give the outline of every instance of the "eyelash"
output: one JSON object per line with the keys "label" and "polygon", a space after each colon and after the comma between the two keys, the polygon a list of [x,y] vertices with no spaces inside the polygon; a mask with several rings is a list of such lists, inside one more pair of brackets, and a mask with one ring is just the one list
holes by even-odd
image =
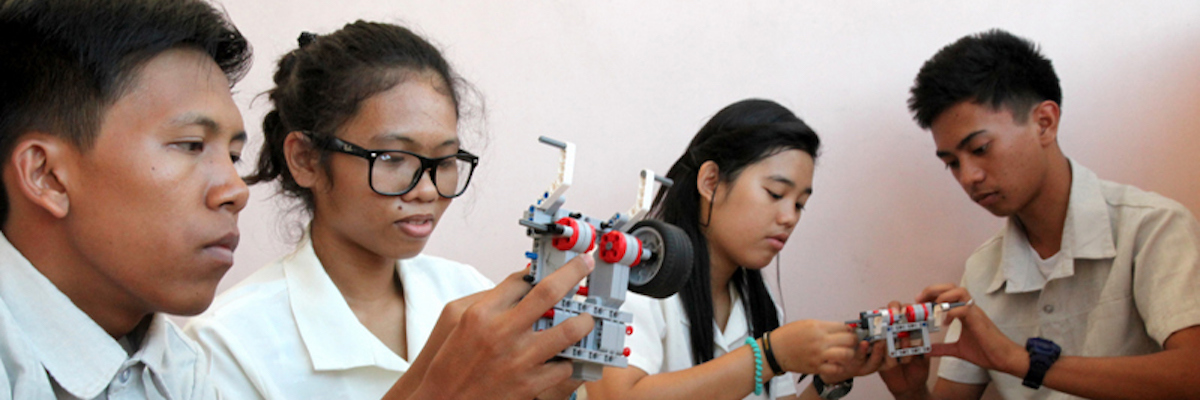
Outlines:
{"label": "eyelash", "polygon": [[[180,142],[173,144],[176,146],[187,152],[199,153],[204,151],[206,145],[202,142],[196,142],[189,141],[185,142]],[[241,161],[241,154],[230,154],[231,161],[235,164],[239,164]]]}
{"label": "eyelash", "polygon": [[[974,156],[981,156],[985,155],[987,151],[990,147],[990,142],[982,145],[970,151]],[[948,169],[953,169],[957,168],[959,164],[957,160],[954,161],[946,162],[944,166]]]}
{"label": "eyelash", "polygon": [[987,151],[990,146],[990,142],[984,144],[977,148],[973,150],[972,151],[973,154],[978,155],[983,155]]}

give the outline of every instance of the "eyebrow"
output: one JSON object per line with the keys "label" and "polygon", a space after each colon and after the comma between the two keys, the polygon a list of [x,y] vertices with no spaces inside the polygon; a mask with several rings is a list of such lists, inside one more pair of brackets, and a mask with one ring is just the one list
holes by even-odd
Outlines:
{"label": "eyebrow", "polygon": [[[393,140],[412,145],[419,145],[419,143],[414,139],[408,136],[398,133],[387,133],[379,137],[384,140]],[[435,148],[439,148],[455,146],[459,144],[459,140],[457,137],[449,139],[433,147]]]}
{"label": "eyebrow", "polygon": [[[182,126],[197,125],[202,127],[206,131],[206,135],[210,136],[214,135],[220,131],[220,124],[211,118],[207,116],[195,113],[187,113],[172,120],[172,124],[176,126]],[[244,130],[238,132],[232,137],[231,141],[246,141],[248,138],[246,131]]]}
{"label": "eyebrow", "polygon": [[[781,175],[772,175],[768,177],[769,180],[781,183],[786,185],[790,187],[796,187],[795,182],[788,178]],[[811,195],[813,192],[812,186],[807,188],[805,188],[804,192]]]}
{"label": "eyebrow", "polygon": [[[979,130],[973,132],[969,134],[959,142],[955,149],[961,149],[967,146],[970,141],[977,136],[986,132],[986,130]],[[952,155],[947,151],[940,151],[940,150],[935,153],[938,158],[946,157]]]}

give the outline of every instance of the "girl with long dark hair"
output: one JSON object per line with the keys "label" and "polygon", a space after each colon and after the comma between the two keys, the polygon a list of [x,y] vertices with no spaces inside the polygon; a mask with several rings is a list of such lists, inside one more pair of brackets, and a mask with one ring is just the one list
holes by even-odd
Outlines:
{"label": "girl with long dark hair", "polygon": [[[630,352],[628,369],[607,368],[601,381],[587,386],[592,399],[759,399],[796,398],[793,373],[816,374],[831,389],[852,377],[875,370],[882,360],[882,350],[866,360],[866,348],[844,323],[807,320],[781,325],[781,315],[760,273],[786,244],[812,192],[813,169],[821,141],[814,131],[787,109],[771,101],[753,99],[737,102],[721,110],[700,130],[667,174],[675,184],[658,192],[651,216],[678,226],[690,236],[695,253],[692,275],[678,295],[659,300],[631,294],[623,309],[634,313],[633,332],[627,342]],[[817,398],[817,390],[809,389],[800,398]]]}

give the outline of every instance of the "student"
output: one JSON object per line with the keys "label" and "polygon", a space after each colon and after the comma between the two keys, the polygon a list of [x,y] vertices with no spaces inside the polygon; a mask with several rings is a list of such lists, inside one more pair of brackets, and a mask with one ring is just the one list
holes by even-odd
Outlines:
{"label": "student", "polygon": [[247,202],[248,190],[234,168],[246,138],[240,114],[231,97],[230,87],[248,66],[250,51],[244,38],[223,16],[205,3],[194,1],[0,1],[0,147],[3,151],[3,237],[0,241],[0,399],[126,397],[190,399],[216,396],[206,379],[206,357],[162,313],[188,315],[202,312],[209,304],[238,244],[237,215]]}
{"label": "student", "polygon": [[[786,244],[812,191],[814,161],[820,145],[818,136],[803,122],[781,105],[767,100],[743,100],[720,110],[697,134],[667,174],[676,184],[658,193],[651,216],[681,227],[691,238],[696,252],[691,277],[679,294],[660,300],[631,294],[623,308],[634,314],[633,331],[626,344],[630,348],[629,369],[606,368],[600,382],[587,384],[590,397],[596,399],[795,398],[795,378],[791,372],[819,375],[830,399],[833,391],[846,392],[849,378],[875,371],[882,361],[883,350],[866,360],[867,348],[844,323],[806,320],[780,326],[781,317],[760,273]],[[810,387],[803,397],[817,399],[818,391]]]}
{"label": "student", "polygon": [[1007,226],[982,245],[967,261],[961,285],[937,285],[926,289],[916,301],[974,301],[975,306],[951,310],[947,315],[958,320],[947,333],[947,344],[934,345],[932,356],[944,355],[938,379],[931,393],[926,386],[929,365],[923,357],[880,374],[896,398],[978,399],[991,382],[1005,398],[1056,399],[1165,399],[1200,398],[1194,375],[1200,367],[1200,295],[1200,225],[1187,209],[1170,199],[1132,187],[1099,179],[1094,173],[1064,155],[1057,142],[1062,99],[1058,79],[1050,63],[1031,42],[997,29],[963,38],[939,51],[920,69],[908,104],[920,126],[932,132],[938,155],[974,202],[995,215],[1008,218]]}
{"label": "student", "polygon": [[[0,166],[4,178],[0,218],[0,399],[87,398],[215,398],[218,394],[209,380],[209,359],[161,313],[197,314],[209,306],[218,281],[230,266],[237,241],[236,217],[247,201],[248,189],[233,168],[245,140],[241,117],[230,95],[230,86],[249,65],[250,49],[238,31],[207,3],[188,0],[0,0]],[[526,399],[569,378],[570,364],[543,362],[587,333],[588,327],[575,324],[539,337],[528,326],[587,273],[589,265],[579,262],[557,271],[533,289],[515,273],[494,289],[453,302],[443,312],[410,379],[399,381],[390,398],[431,399],[480,398],[495,392]]]}
{"label": "student", "polygon": [[[420,253],[448,205],[468,188],[479,158],[461,147],[458,125],[464,84],[435,47],[406,28],[388,24],[358,21],[328,35],[302,34],[299,47],[282,57],[274,77],[276,86],[268,93],[274,106],[263,122],[265,141],[251,183],[279,182],[281,194],[298,200],[311,218],[296,251],[262,268],[219,297],[209,311],[191,321],[186,331],[213,355],[215,381],[224,393],[239,399],[379,398],[393,386],[427,344],[444,306],[452,300],[492,288],[493,284],[470,266]],[[574,318],[566,328],[582,334],[592,325],[588,316]],[[528,399],[539,393],[499,392],[487,397],[508,395]],[[542,363],[554,356],[554,350],[531,362]],[[522,327],[528,332],[535,317]],[[559,350],[578,339],[562,342]]]}

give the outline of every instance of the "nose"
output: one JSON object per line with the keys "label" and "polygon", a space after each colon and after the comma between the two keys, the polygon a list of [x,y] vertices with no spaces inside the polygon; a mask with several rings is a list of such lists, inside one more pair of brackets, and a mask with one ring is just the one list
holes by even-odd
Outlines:
{"label": "nose", "polygon": [[786,202],[782,202],[782,209],[777,214],[777,223],[785,227],[790,230],[794,228],[797,224],[801,214],[801,210],[799,209],[793,204]]}
{"label": "nose", "polygon": [[957,178],[959,181],[961,186],[969,192],[971,187],[981,182],[985,179],[986,175],[985,170],[975,163],[964,160],[960,160],[960,167],[957,173]]}
{"label": "nose", "polygon": [[248,186],[238,173],[231,159],[225,158],[224,161],[219,161],[212,163],[216,170],[213,183],[210,187],[206,197],[207,206],[211,209],[216,210],[224,208],[237,215],[248,203],[249,191]]}
{"label": "nose", "polygon": [[406,202],[431,202],[436,200],[440,197],[433,179],[433,170],[429,168],[423,169],[417,183],[410,191],[401,196],[401,199]]}

